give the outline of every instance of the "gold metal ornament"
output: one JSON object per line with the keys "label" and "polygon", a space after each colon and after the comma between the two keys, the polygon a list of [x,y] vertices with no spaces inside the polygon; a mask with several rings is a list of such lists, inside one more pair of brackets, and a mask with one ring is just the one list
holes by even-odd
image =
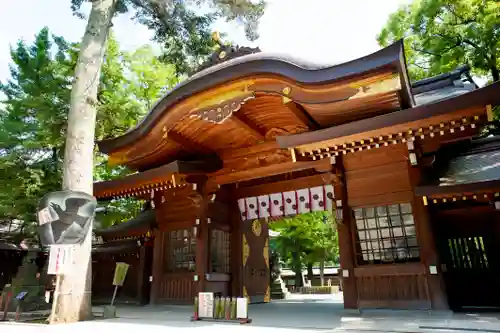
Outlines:
{"label": "gold metal ornament", "polygon": [[263,251],[263,256],[267,267],[269,270],[269,240],[267,237]]}
{"label": "gold metal ornament", "polygon": [[247,239],[246,238],[244,234],[243,237],[243,247],[242,251],[243,261],[243,266],[245,266],[249,256],[250,252],[250,250]]}
{"label": "gold metal ornament", "polygon": [[271,298],[270,286],[268,285],[266,289],[266,292],[264,298],[264,302],[266,303],[270,302]]}
{"label": "gold metal ornament", "polygon": [[262,226],[259,220],[254,220],[252,224],[252,231],[255,236],[260,236],[262,231]]}

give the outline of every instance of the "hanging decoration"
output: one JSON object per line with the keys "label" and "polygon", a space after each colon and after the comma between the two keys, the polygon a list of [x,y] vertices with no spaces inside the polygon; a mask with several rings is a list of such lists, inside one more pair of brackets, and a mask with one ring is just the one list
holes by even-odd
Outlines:
{"label": "hanging decoration", "polygon": [[332,185],[324,185],[315,187],[277,193],[255,197],[242,198],[238,200],[238,205],[243,221],[248,220],[253,220],[263,218],[274,217],[291,216],[304,213],[320,211],[333,211],[334,199],[334,190]]}

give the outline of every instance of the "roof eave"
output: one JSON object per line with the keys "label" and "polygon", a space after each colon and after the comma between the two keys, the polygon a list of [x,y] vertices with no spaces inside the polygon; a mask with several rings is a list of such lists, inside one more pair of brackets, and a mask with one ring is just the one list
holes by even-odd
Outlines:
{"label": "roof eave", "polygon": [[[136,127],[119,137],[104,140],[97,142],[100,152],[109,154],[129,145],[147,135],[162,116],[176,104],[190,96],[225,83],[254,75],[276,75],[288,78],[302,84],[324,84],[359,75],[387,66],[394,66],[401,73],[402,101],[405,106],[410,107],[414,104],[404,58],[404,48],[403,41],[401,40],[372,54],[339,65],[318,69],[309,69],[288,61],[277,59],[262,59],[255,55],[246,56],[214,66],[190,78],[176,87],[157,102],[146,116]],[[210,79],[206,80],[209,75]]]}
{"label": "roof eave", "polygon": [[478,106],[491,104],[492,105],[500,104],[500,80],[490,85],[459,96],[443,100],[433,103],[422,105],[411,108],[382,115],[320,130],[293,135],[277,137],[278,145],[283,148],[294,148],[300,146],[324,141],[392,126],[425,119],[459,110],[462,110]]}
{"label": "roof eave", "polygon": [[492,180],[479,182],[451,185],[445,186],[431,185],[419,186],[415,187],[414,192],[416,196],[429,196],[427,197],[450,195],[461,195],[469,193],[480,193],[488,191],[496,191],[500,190],[500,179]]}

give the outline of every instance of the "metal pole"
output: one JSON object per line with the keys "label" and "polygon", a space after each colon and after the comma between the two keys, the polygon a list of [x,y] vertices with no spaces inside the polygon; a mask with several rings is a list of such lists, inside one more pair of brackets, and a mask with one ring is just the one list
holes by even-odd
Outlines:
{"label": "metal pole", "polygon": [[118,286],[115,286],[115,287],[112,298],[111,302],[111,306],[113,306],[116,296],[117,292]]}

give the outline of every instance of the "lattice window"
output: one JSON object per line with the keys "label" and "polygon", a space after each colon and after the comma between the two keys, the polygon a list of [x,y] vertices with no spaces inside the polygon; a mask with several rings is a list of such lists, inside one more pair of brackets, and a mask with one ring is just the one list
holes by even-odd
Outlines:
{"label": "lattice window", "polygon": [[419,249],[416,234],[414,219],[412,212],[412,205],[409,203],[384,206],[354,209],[354,213],[357,230],[357,260],[359,264],[416,261],[419,259]]}
{"label": "lattice window", "polygon": [[211,273],[221,273],[228,274],[232,271],[230,270],[231,264],[230,266],[231,259],[230,232],[225,231],[218,229],[212,229],[211,231],[210,254],[211,252]]}
{"label": "lattice window", "polygon": [[165,233],[166,240],[165,258],[166,262],[167,272],[195,272],[196,244],[196,238],[192,234],[190,229],[180,229],[171,231]]}

